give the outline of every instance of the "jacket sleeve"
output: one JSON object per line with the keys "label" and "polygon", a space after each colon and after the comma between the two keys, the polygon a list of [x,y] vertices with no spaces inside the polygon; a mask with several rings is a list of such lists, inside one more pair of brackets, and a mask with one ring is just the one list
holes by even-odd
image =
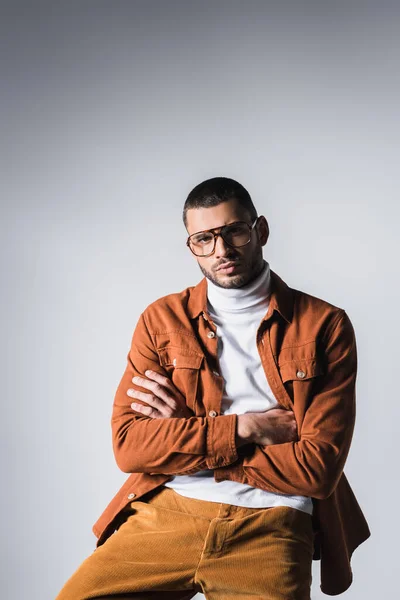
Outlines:
{"label": "jacket sleeve", "polygon": [[334,321],[323,341],[325,348],[325,372],[320,378],[316,378],[314,394],[304,417],[298,441],[268,446],[256,446],[252,455],[244,459],[243,467],[251,485],[277,493],[293,495],[302,495],[319,499],[327,498],[334,490],[340,478],[349,451],[355,423],[355,390],[357,367],[357,354],[354,330],[350,320],[345,311],[341,309],[339,315]]}
{"label": "jacket sleeve", "polygon": [[[151,418],[134,411],[131,407],[132,399],[126,392],[130,388],[149,392],[132,382],[132,378],[136,375],[144,376],[145,370],[150,369],[166,376],[167,374],[161,364],[151,336],[146,325],[145,313],[140,316],[132,338],[131,348],[127,356],[127,366],[115,394],[111,420],[113,451],[118,467],[125,473],[141,472],[150,473],[161,473],[170,475],[189,474],[205,469],[212,469],[231,464],[238,459],[235,441],[237,415],[224,415],[213,417],[163,418]],[[143,403],[135,398],[135,402]]]}

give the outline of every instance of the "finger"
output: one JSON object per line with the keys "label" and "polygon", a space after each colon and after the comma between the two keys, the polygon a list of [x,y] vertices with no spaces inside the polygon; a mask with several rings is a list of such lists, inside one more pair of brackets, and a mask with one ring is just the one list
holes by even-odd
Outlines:
{"label": "finger", "polygon": [[128,389],[127,395],[133,398],[141,400],[161,413],[164,413],[165,408],[166,408],[165,404],[163,400],[151,394],[149,394],[132,389]]}
{"label": "finger", "polygon": [[159,398],[166,404],[172,408],[175,401],[172,393],[168,390],[161,384],[153,380],[147,379],[140,377],[136,376],[132,378],[132,382],[139,386],[149,390],[158,398]]}
{"label": "finger", "polygon": [[157,410],[149,406],[143,405],[136,403],[132,402],[134,403],[131,403],[131,408],[135,411],[152,418],[156,418],[161,415],[159,414]]}
{"label": "finger", "polygon": [[170,382],[171,382],[169,378],[155,371],[153,371],[149,369],[145,371],[145,375],[150,379],[156,381],[165,387],[169,387]]}
{"label": "finger", "polygon": [[144,373],[148,378],[154,380],[168,390],[171,395],[177,397],[183,398],[181,392],[177,389],[173,383],[170,378],[166,377],[155,371],[148,370]]}

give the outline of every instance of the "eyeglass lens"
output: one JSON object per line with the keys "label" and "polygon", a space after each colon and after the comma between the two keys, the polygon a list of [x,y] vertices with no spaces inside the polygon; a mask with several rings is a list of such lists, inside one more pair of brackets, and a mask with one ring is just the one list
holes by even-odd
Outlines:
{"label": "eyeglass lens", "polygon": [[[250,241],[250,227],[245,223],[238,223],[230,225],[221,228],[221,236],[226,243],[234,247],[239,247],[246,244]],[[201,232],[190,237],[190,244],[194,253],[199,256],[203,256],[212,252],[214,248],[215,238],[214,233],[205,231],[207,232]]]}

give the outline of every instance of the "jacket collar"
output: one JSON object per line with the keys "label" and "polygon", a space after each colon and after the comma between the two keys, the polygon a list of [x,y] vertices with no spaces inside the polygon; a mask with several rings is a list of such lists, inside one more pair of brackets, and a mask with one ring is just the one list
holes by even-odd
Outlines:
{"label": "jacket collar", "polygon": [[[287,322],[291,323],[293,316],[293,310],[294,294],[292,289],[271,269],[271,295],[268,310],[263,320],[268,320],[273,314],[276,310]],[[190,289],[190,295],[188,301],[187,307],[190,318],[196,318],[202,313],[207,313],[207,279],[204,277],[198,284]]]}

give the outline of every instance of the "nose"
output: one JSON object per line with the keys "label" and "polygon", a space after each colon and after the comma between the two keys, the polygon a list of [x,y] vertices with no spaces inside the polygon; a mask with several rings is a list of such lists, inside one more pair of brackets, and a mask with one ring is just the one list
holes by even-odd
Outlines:
{"label": "nose", "polygon": [[214,254],[215,258],[224,257],[228,256],[232,253],[232,248],[224,241],[221,235],[218,235],[216,239],[215,245],[215,249]]}

